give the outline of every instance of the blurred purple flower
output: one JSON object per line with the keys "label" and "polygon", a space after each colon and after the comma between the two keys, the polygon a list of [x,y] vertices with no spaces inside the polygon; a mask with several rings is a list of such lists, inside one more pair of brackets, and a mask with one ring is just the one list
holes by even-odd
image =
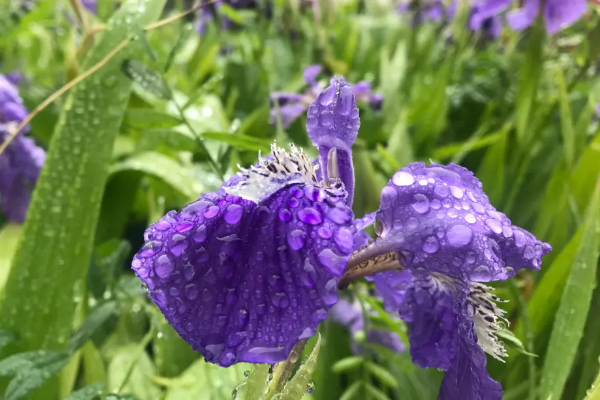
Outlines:
{"label": "blurred purple flower", "polygon": [[[326,318],[329,310],[338,300],[337,286],[353,248],[355,231],[352,210],[346,203],[348,195],[343,182],[334,175],[317,180],[316,167],[302,151],[291,145],[291,151],[287,152],[273,144],[270,158],[259,158],[259,163],[248,169],[243,169],[217,192],[201,194],[200,199],[177,212],[171,211],[146,231],[144,245],[134,257],[132,268],[148,288],[148,294],[182,338],[204,355],[206,361],[228,366],[239,362],[272,363],[284,360],[297,341],[314,335],[320,322]],[[326,89],[318,101],[326,113],[336,103],[348,106],[335,108],[332,118],[342,127],[358,127],[358,111],[352,94],[344,90],[344,83],[341,79],[333,82],[334,87]],[[336,158],[332,157],[318,169],[336,171]]]}
{"label": "blurred purple flower", "polygon": [[[213,19],[213,15],[218,14],[220,8],[224,5],[237,9],[242,9],[255,7],[259,6],[257,0],[219,0],[215,1],[205,0],[200,0],[203,5],[197,12],[196,30],[200,35],[204,35],[206,32],[207,26]],[[223,16],[220,21],[220,27],[223,29],[230,29],[234,24],[228,17]],[[266,7],[267,13],[270,8],[270,4],[267,2]]]}
{"label": "blurred purple flower", "polygon": [[[37,147],[31,138],[27,137],[23,134],[29,130],[27,126],[15,137],[0,156],[0,203],[3,212],[9,221],[20,223],[24,221],[31,198],[31,193],[38,177],[45,158],[45,153],[41,148]],[[27,117],[28,113],[23,104],[13,83],[20,80],[20,74],[12,74],[7,77],[0,75],[0,143],[6,141],[13,130]]]}
{"label": "blurred purple flower", "polygon": [[81,0],[82,5],[89,11],[94,14],[97,13],[97,0]]}
{"label": "blurred purple flower", "polygon": [[402,319],[410,324],[411,354],[416,365],[426,368],[432,367],[447,370],[438,399],[500,400],[503,394],[500,385],[487,375],[485,352],[499,359],[507,354],[495,335],[503,320],[503,311],[492,302],[499,299],[490,293],[491,288],[479,283],[510,278],[521,268],[539,269],[542,257],[552,249],[549,245],[538,240],[530,233],[512,224],[505,215],[496,211],[482,190],[482,185],[469,170],[454,164],[426,166],[419,161],[398,170],[382,191],[380,209],[377,213],[379,237],[367,250],[374,254],[396,252],[401,255],[402,272],[389,271],[374,276],[375,283],[387,309],[397,309]]}
{"label": "blurred purple flower", "polygon": [[[287,128],[299,117],[308,110],[308,106],[312,103],[324,88],[317,82],[317,78],[323,69],[320,65],[316,64],[306,67],[303,74],[305,82],[309,86],[302,94],[289,92],[275,92],[270,95],[271,107],[270,120],[273,124],[277,122],[277,108],[279,111],[279,115],[283,128]],[[361,81],[351,87],[357,102],[367,102],[373,110],[377,111],[381,110],[383,100],[383,96],[373,93],[369,82]]]}
{"label": "blurred purple flower", "polygon": [[436,22],[441,20],[447,13],[447,11],[442,1],[443,0],[424,0],[420,1],[414,0],[409,0],[401,3],[397,8],[397,12],[402,13],[400,14],[414,13],[413,18],[413,25],[419,25],[426,21],[432,21]]}
{"label": "blurred purple flower", "polygon": [[[363,343],[355,339],[359,333],[364,331],[364,320],[362,310],[359,304],[350,303],[346,300],[340,299],[337,304],[332,307],[329,313],[331,320],[348,328],[352,336],[351,345],[352,352],[356,355],[363,353]],[[397,334],[387,331],[374,329],[370,329],[366,332],[365,341],[370,344],[375,344],[387,348],[393,352],[400,353],[405,350],[405,345],[402,343]]]}

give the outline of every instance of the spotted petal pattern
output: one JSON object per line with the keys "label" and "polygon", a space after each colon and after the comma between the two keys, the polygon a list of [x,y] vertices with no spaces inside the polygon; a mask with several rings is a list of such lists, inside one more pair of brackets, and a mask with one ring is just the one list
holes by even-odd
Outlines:
{"label": "spotted petal pattern", "polygon": [[455,164],[426,166],[420,162],[408,165],[396,172],[381,192],[381,204],[377,216],[380,226],[378,244],[383,250],[402,252],[404,266],[421,274],[436,272],[457,276],[466,275],[466,281],[489,281],[510,278],[521,268],[539,269],[542,256],[552,250],[549,245],[538,240],[530,233],[512,224],[510,220],[492,206],[479,181],[469,170]]}
{"label": "spotted petal pattern", "polygon": [[135,256],[132,267],[138,276],[147,286],[149,295],[178,333],[210,362],[225,366],[240,362],[274,363],[284,360],[297,341],[313,335],[319,323],[326,318],[330,307],[338,301],[337,286],[353,246],[352,212],[344,203],[346,194],[342,187],[325,188],[306,184],[290,184],[258,203],[229,194],[205,194],[179,212],[171,212],[147,230],[145,237],[146,243]]}

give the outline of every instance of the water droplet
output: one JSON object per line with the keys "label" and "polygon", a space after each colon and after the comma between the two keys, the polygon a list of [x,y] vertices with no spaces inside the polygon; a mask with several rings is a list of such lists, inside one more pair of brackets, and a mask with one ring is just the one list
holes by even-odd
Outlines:
{"label": "water droplet", "polygon": [[413,184],[415,180],[413,175],[409,173],[403,171],[399,171],[394,174],[392,181],[395,185],[400,186],[408,186]]}
{"label": "water droplet", "polygon": [[244,371],[244,377],[247,378],[249,377],[250,373],[250,372],[251,371],[248,370]]}
{"label": "water droplet", "polygon": [[308,383],[307,382],[306,393],[308,394],[312,394],[315,390],[315,384],[313,379],[310,379]]}
{"label": "water droplet", "polygon": [[317,274],[315,269],[314,267],[310,262],[308,258],[306,258],[304,264],[303,271],[300,275],[300,279],[304,285],[304,286],[309,287],[313,287],[315,283],[317,278]]}
{"label": "water droplet", "polygon": [[307,207],[307,208],[300,210],[297,215],[300,220],[307,224],[312,225],[317,225],[321,223],[323,219],[322,216],[316,209],[311,207]]}
{"label": "water droplet", "polygon": [[326,284],[323,292],[321,297],[323,301],[326,305],[332,305],[338,302],[338,293],[337,286],[338,288],[338,283],[336,279],[330,279]]}
{"label": "water droplet", "polygon": [[502,229],[503,235],[507,238],[512,237],[513,235],[513,231],[510,227],[506,226],[505,225]]}
{"label": "water droplet", "polygon": [[219,212],[219,207],[214,205],[209,207],[203,212],[204,217],[205,217],[209,219],[215,217]]}
{"label": "water droplet", "polygon": [[447,197],[449,193],[449,190],[447,186],[441,185],[436,185],[434,188],[434,193],[443,198]]}
{"label": "water droplet", "polygon": [[186,237],[180,234],[175,234],[171,239],[168,246],[171,253],[177,257],[179,257],[182,253],[189,245],[189,244]]}
{"label": "water droplet", "polygon": [[419,220],[417,218],[413,217],[412,217],[408,219],[406,223],[408,229],[412,230],[416,229],[419,224]]}
{"label": "water droplet", "polygon": [[281,210],[280,208],[278,215],[280,220],[286,222],[291,220],[292,218],[290,211],[284,208],[282,208]]}
{"label": "water droplet", "polygon": [[421,214],[424,214],[428,212],[430,207],[428,198],[425,195],[421,194],[415,194],[413,198],[415,200],[414,201],[411,205],[413,209],[417,212]]}
{"label": "water droplet", "polygon": [[168,278],[171,274],[174,268],[174,262],[165,254],[160,255],[155,261],[154,265],[155,269],[155,273],[161,278]]}
{"label": "water droplet", "polygon": [[350,229],[343,227],[335,231],[334,239],[339,248],[342,253],[349,254],[353,251],[353,235]]}
{"label": "water droplet", "polygon": [[455,198],[459,199],[463,198],[464,194],[464,191],[460,188],[456,186],[450,186],[450,190],[452,194]]}
{"label": "water droplet", "polygon": [[205,302],[207,302],[211,300],[212,298],[212,294],[209,290],[205,288],[202,293],[202,300]]}
{"label": "water droplet", "polygon": [[439,243],[436,237],[434,236],[430,236],[426,238],[422,247],[424,251],[430,254],[432,254],[438,251],[439,249]]}
{"label": "water droplet", "polygon": [[322,226],[323,227],[319,227],[317,232],[320,237],[324,239],[330,239],[332,236],[332,232],[329,228]]}
{"label": "water droplet", "polygon": [[351,220],[353,215],[351,209],[344,205],[340,206],[337,206],[329,210],[327,217],[332,221],[339,225],[344,224]]}
{"label": "water droplet", "polygon": [[202,225],[197,228],[192,237],[192,238],[195,242],[200,243],[204,242],[206,240],[207,234],[205,225]]}
{"label": "water droplet", "polygon": [[226,258],[222,260],[221,261],[217,268],[217,273],[220,278],[226,279],[230,279],[233,275],[235,270],[235,266],[234,262],[230,259]]}
{"label": "water droplet", "polygon": [[397,196],[397,190],[390,186],[386,186],[382,189],[381,194],[381,210],[385,210],[388,209],[393,206]]}
{"label": "water droplet", "polygon": [[274,306],[281,308],[285,308],[289,306],[289,299],[288,295],[284,292],[278,292],[271,296],[271,301]]}
{"label": "water droplet", "polygon": [[194,300],[197,298],[198,294],[198,289],[196,285],[192,283],[192,284],[187,285],[185,288],[185,293],[186,297],[190,300]]}
{"label": "water droplet", "polygon": [[346,266],[347,259],[336,254],[330,249],[323,249],[318,255],[318,260],[328,271],[337,276],[341,276]]}
{"label": "water droplet", "polygon": [[499,221],[495,219],[487,219],[486,218],[485,223],[494,233],[498,234],[502,233],[502,227]]}
{"label": "water droplet", "polygon": [[430,207],[436,210],[437,210],[441,208],[441,202],[437,199],[433,199],[431,202]]}
{"label": "water droplet", "polygon": [[304,231],[297,229],[287,233],[287,242],[289,245],[293,250],[299,250],[303,247],[304,247],[306,240],[306,234]]}
{"label": "water droplet", "polygon": [[164,219],[159,220],[153,227],[160,231],[165,231],[171,228],[171,223]]}
{"label": "water droplet", "polygon": [[456,247],[461,247],[466,245],[470,243],[472,239],[472,230],[468,227],[464,225],[455,225],[448,229],[447,234],[448,242],[451,246]]}
{"label": "water droplet", "polygon": [[523,256],[526,260],[530,260],[535,256],[535,252],[533,248],[530,246],[525,246],[524,253],[523,251]]}
{"label": "water droplet", "polygon": [[485,209],[481,204],[477,203],[472,203],[472,208],[479,214],[483,214],[485,211]]}
{"label": "water droplet", "polygon": [[515,241],[515,245],[519,248],[523,247],[527,242],[527,238],[526,236],[521,230],[515,229],[513,233],[514,235]]}
{"label": "water droplet", "polygon": [[458,215],[458,213],[456,209],[452,208],[447,211],[447,215],[451,218],[456,218]]}
{"label": "water droplet", "polygon": [[225,210],[224,214],[224,218],[227,223],[232,224],[237,224],[240,220],[242,216],[244,211],[243,207],[237,204],[230,204]]}
{"label": "water droplet", "polygon": [[188,231],[192,229],[194,225],[192,222],[188,221],[185,221],[180,223],[176,226],[176,230],[180,233],[183,233]]}
{"label": "water droplet", "polygon": [[467,214],[466,214],[464,218],[467,222],[472,223],[470,224],[476,223],[476,218],[473,214],[469,213]]}
{"label": "water droplet", "polygon": [[159,253],[162,247],[162,243],[158,241],[151,241],[146,243],[145,243],[141,250],[139,254],[140,257],[149,258]]}

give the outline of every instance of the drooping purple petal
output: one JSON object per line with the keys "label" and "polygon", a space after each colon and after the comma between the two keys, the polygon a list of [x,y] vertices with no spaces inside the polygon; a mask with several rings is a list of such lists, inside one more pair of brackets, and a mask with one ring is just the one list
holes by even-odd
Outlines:
{"label": "drooping purple petal", "polygon": [[492,18],[495,18],[510,7],[514,0],[485,0],[476,2],[473,4],[472,11],[469,23],[471,29],[476,30],[481,29],[485,21]]}
{"label": "drooping purple petal", "polygon": [[505,215],[496,211],[483,191],[482,186],[473,173],[462,167],[454,164],[425,166],[421,161],[409,165],[396,172],[381,193],[381,202],[377,217],[380,224],[379,238],[374,245],[379,254],[391,251],[399,251],[403,257],[402,264],[405,268],[426,273],[438,272],[455,276],[468,275],[470,281],[487,281],[510,278],[521,268],[539,269],[542,257],[551,250],[550,245],[540,242],[530,233],[512,224]]}
{"label": "drooping purple petal", "polygon": [[587,4],[586,0],[546,0],[544,8],[544,18],[547,30],[550,34],[554,34],[570,26],[580,19],[587,10]]}
{"label": "drooping purple petal", "polygon": [[410,270],[405,270],[400,272],[394,271],[387,271],[376,274],[371,277],[366,278],[373,281],[377,290],[377,294],[383,299],[385,309],[391,312],[397,312],[400,308],[405,298],[407,290],[411,287],[413,279]]}
{"label": "drooping purple petal", "polygon": [[348,195],[347,203],[351,207],[354,193],[354,173],[352,159],[352,146],[357,136],[360,124],[359,113],[351,86],[342,78],[334,78],[331,85],[322,91],[314,102],[309,107],[306,126],[308,134],[314,146],[318,148],[321,168],[325,181],[330,177],[327,168],[331,150],[335,150],[334,154],[336,158],[335,166],[339,177],[344,184]]}
{"label": "drooping purple petal", "polygon": [[204,355],[207,361],[227,366],[240,362],[271,363],[283,361],[298,340],[312,336],[320,322],[327,317],[328,311],[338,300],[337,285],[352,249],[353,239],[352,212],[344,203],[346,194],[342,186],[321,187],[316,184],[313,170],[309,173],[304,169],[311,165],[306,155],[293,148],[291,155],[275,147],[271,159],[262,159],[260,165],[244,172],[236,185],[222,188],[230,194],[202,194],[200,199],[177,212],[171,212],[147,230],[144,245],[134,258],[132,267],[140,279],[147,285],[149,295],[165,315],[166,319],[189,344]]}

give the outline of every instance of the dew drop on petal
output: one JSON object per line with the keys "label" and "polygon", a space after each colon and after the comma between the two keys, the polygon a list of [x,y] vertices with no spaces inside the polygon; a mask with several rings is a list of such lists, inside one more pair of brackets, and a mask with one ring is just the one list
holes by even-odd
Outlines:
{"label": "dew drop on petal", "polygon": [[299,250],[305,245],[306,239],[306,234],[304,231],[297,229],[287,233],[287,242],[292,249],[295,250]]}
{"label": "dew drop on petal", "polygon": [[408,186],[413,184],[415,180],[413,175],[404,171],[399,171],[394,174],[392,181],[395,185],[400,186]]}
{"label": "dew drop on petal", "polygon": [[443,198],[447,197],[449,193],[449,190],[447,186],[441,185],[436,185],[434,188],[434,190],[435,194]]}
{"label": "dew drop on petal", "polygon": [[146,243],[145,243],[140,252],[139,256],[145,258],[151,257],[159,253],[162,247],[162,243],[158,241],[150,241]]}
{"label": "dew drop on petal", "polygon": [[439,249],[439,243],[436,237],[434,236],[430,236],[426,238],[422,247],[425,252],[431,254],[436,253]]}
{"label": "dew drop on petal", "polygon": [[216,216],[219,212],[219,207],[214,205],[209,207],[204,211],[204,217],[208,218],[212,218]]}
{"label": "dew drop on petal", "polygon": [[415,194],[413,198],[413,202],[411,205],[413,209],[417,212],[421,214],[424,214],[428,212],[430,207],[429,201],[428,199],[425,195],[421,194]]}
{"label": "dew drop on petal", "polygon": [[234,224],[238,223],[242,216],[244,211],[243,207],[237,204],[230,204],[226,209],[224,213],[224,220],[230,224]]}
{"label": "dew drop on petal", "polygon": [[448,229],[447,234],[448,242],[451,246],[456,247],[461,247],[466,245],[470,243],[472,239],[472,231],[469,227],[462,225],[455,225]]}
{"label": "dew drop on petal", "polygon": [[495,219],[487,219],[486,218],[485,223],[494,233],[498,234],[502,233],[502,227],[499,221]]}
{"label": "dew drop on petal", "polygon": [[308,206],[307,208],[300,210],[297,215],[300,220],[307,224],[312,225],[317,225],[321,223],[323,219],[321,213],[314,208]]}
{"label": "dew drop on petal", "polygon": [[165,254],[160,255],[155,261],[154,266],[156,274],[161,278],[168,278],[171,274],[174,268],[174,262]]}
{"label": "dew drop on petal", "polygon": [[278,215],[278,216],[281,221],[287,222],[291,220],[292,218],[290,211],[284,208],[283,208],[279,210]]}

